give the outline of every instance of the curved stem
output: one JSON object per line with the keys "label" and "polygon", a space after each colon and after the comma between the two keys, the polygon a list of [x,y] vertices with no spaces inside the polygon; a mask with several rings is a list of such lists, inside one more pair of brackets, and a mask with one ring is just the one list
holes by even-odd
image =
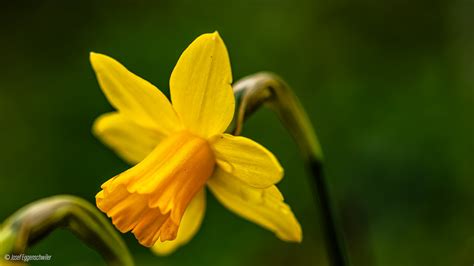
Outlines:
{"label": "curved stem", "polygon": [[330,264],[334,266],[343,266],[348,265],[346,252],[341,235],[338,229],[334,216],[326,182],[322,168],[323,154],[319,143],[312,125],[305,111],[298,99],[287,84],[275,74],[266,72],[263,72],[248,76],[238,81],[233,85],[235,94],[238,102],[237,109],[237,115],[234,121],[234,135],[240,135],[245,119],[263,105],[273,110],[290,133],[299,147],[313,177],[311,181],[313,185],[315,199],[321,213],[323,229],[325,236]]}
{"label": "curved stem", "polygon": [[18,254],[25,253],[27,248],[45,237],[57,228],[65,228],[71,231],[79,238],[90,246],[97,250],[107,262],[108,265],[121,266],[129,266],[134,265],[132,258],[125,244],[115,230],[110,225],[106,219],[89,203],[81,198],[65,195],[61,195],[42,199],[27,205],[16,212],[4,221],[0,228],[0,259],[3,259],[5,254]]}
{"label": "curved stem", "polygon": [[323,161],[323,156],[322,151],[312,125],[304,109],[298,99],[286,83],[273,73],[262,72],[243,78],[234,84],[234,92],[237,96],[239,102],[234,134],[240,134],[242,129],[244,120],[259,108],[263,104],[267,106],[277,113],[280,119],[297,143],[306,160],[313,158],[318,161]]}

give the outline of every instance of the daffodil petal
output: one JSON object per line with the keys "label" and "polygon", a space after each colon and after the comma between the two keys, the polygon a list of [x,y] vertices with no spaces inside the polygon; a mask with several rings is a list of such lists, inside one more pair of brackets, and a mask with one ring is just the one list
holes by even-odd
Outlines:
{"label": "daffodil petal", "polygon": [[223,41],[217,32],[208,34],[204,34],[198,37],[183,53],[179,59],[171,75],[170,82],[171,97],[173,106],[180,117],[185,126],[194,133],[205,138],[224,132],[233,118],[235,102],[231,85],[232,79],[231,69],[227,50]]}
{"label": "daffodil petal", "polygon": [[201,225],[204,216],[206,204],[205,195],[205,189],[202,189],[194,198],[187,207],[179,227],[177,236],[175,240],[162,242],[158,241],[152,248],[152,251],[159,255],[167,255],[175,251],[179,247],[186,244],[192,239],[199,229]]}
{"label": "daffodil petal", "polygon": [[276,186],[272,186],[268,188],[262,189],[251,187],[233,178],[227,173],[220,169],[216,169],[215,174],[208,181],[208,186],[219,201],[226,207],[237,214],[275,233],[277,237],[285,241],[294,242],[302,242],[302,231],[300,225],[288,205],[284,203],[282,195]]}
{"label": "daffodil petal", "polygon": [[116,112],[103,114],[96,119],[93,126],[93,134],[114,151],[122,158],[126,161],[132,164],[136,164],[145,158],[156,146],[160,140],[165,137],[152,130],[140,126],[129,120],[121,114]]}
{"label": "daffodil petal", "polygon": [[217,163],[222,169],[230,174],[234,177],[246,183],[251,186],[258,188],[265,188],[277,183],[283,178],[283,169],[274,155],[264,147],[252,140],[247,138],[228,134],[222,134],[214,140],[212,145],[216,156]]}
{"label": "daffodil petal", "polygon": [[132,120],[143,127],[152,128],[165,134],[173,132],[180,128],[180,122],[171,104],[164,94],[157,88],[147,81],[132,73],[117,61],[108,56],[96,53],[90,53],[90,60],[97,77],[99,84],[110,103],[121,112],[120,113]]}

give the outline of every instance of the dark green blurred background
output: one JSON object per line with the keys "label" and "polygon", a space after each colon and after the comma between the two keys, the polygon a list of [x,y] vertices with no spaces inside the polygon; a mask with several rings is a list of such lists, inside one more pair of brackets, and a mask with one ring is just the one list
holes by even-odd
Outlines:
{"label": "dark green blurred background", "polygon": [[[474,2],[470,0],[385,0],[349,0],[239,1],[233,3],[213,0],[179,1],[2,1],[0,9],[0,221],[28,202],[47,196],[66,193],[80,196],[92,202],[102,182],[129,167],[92,136],[90,130],[93,121],[98,115],[112,110],[99,88],[88,60],[89,51],[105,53],[119,60],[134,72],[152,82],[167,93],[169,76],[180,54],[194,38],[203,33],[218,30],[226,43],[231,57],[234,80],[261,70],[269,70],[280,74],[295,89],[314,123],[325,153],[327,175],[331,193],[344,229],[352,264],[361,266],[382,265],[474,265],[474,169],[473,165],[474,137]],[[130,233],[124,236],[139,265],[323,265],[327,264],[318,215],[312,202],[311,191],[298,151],[289,136],[269,110],[261,110],[248,121],[244,134],[262,143],[275,153],[286,170],[286,177],[279,185],[302,225],[305,239],[301,245],[282,242],[271,233],[235,216],[209,196],[206,217],[201,230],[191,242],[169,257],[159,258],[138,244]],[[32,265],[105,265],[99,256],[68,232],[58,230],[29,252],[53,255],[51,262],[37,262]]]}

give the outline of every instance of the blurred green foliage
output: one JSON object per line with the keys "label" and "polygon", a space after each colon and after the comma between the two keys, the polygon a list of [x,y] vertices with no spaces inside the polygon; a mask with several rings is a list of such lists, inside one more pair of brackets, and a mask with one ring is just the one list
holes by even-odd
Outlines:
{"label": "blurred green foliage", "polygon": [[[474,33],[474,2],[467,0],[394,0],[376,1],[370,0],[218,1],[19,1],[3,2],[0,11],[0,148],[0,221],[27,203],[46,196],[68,193],[82,197],[92,202],[102,182],[129,167],[92,136],[90,130],[93,120],[99,115],[112,109],[100,91],[88,61],[89,51],[101,52],[116,58],[133,71],[168,93],[168,78],[180,54],[193,39],[202,33],[218,30],[226,43],[231,57],[234,79],[262,70],[270,70],[282,76],[295,89],[316,127],[326,158],[326,168],[330,191],[343,226],[353,265],[407,266],[412,265],[472,265],[474,261],[474,166]],[[201,230],[191,242],[169,257],[159,258],[138,244],[130,234],[123,235],[139,265],[325,265],[326,257],[318,220],[305,170],[295,145],[270,110],[261,110],[248,121],[243,134],[262,143],[275,153],[285,168],[286,176],[279,186],[303,226],[304,240],[301,245],[284,243],[268,232],[232,214],[209,196],[206,217]],[[35,265],[104,265],[100,256],[67,232],[57,231],[31,249],[31,253],[52,254],[52,261],[31,263]]]}

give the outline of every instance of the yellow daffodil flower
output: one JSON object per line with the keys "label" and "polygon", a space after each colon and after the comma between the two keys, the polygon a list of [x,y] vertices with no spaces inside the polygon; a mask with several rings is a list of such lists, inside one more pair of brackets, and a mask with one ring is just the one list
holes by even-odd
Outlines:
{"label": "yellow daffodil flower", "polygon": [[233,118],[235,102],[231,84],[232,80],[230,63],[225,45],[219,34],[215,33],[201,35],[182,53],[171,75],[170,82],[171,101],[153,85],[129,71],[116,60],[101,54],[91,53],[90,60],[104,94],[117,111],[100,116],[95,122],[93,128],[94,134],[124,159],[135,166],[105,182],[96,196],[97,207],[111,217],[114,225],[123,233],[131,231],[142,245],[149,247],[158,254],[165,254],[188,242],[197,232],[203,219],[205,208],[205,189],[206,185],[222,204],[239,215],[273,232],[282,240],[300,242],[302,238],[301,228],[288,205],[284,203],[282,195],[275,185],[283,176],[283,169],[273,154],[257,143],[247,138],[224,133]]}

